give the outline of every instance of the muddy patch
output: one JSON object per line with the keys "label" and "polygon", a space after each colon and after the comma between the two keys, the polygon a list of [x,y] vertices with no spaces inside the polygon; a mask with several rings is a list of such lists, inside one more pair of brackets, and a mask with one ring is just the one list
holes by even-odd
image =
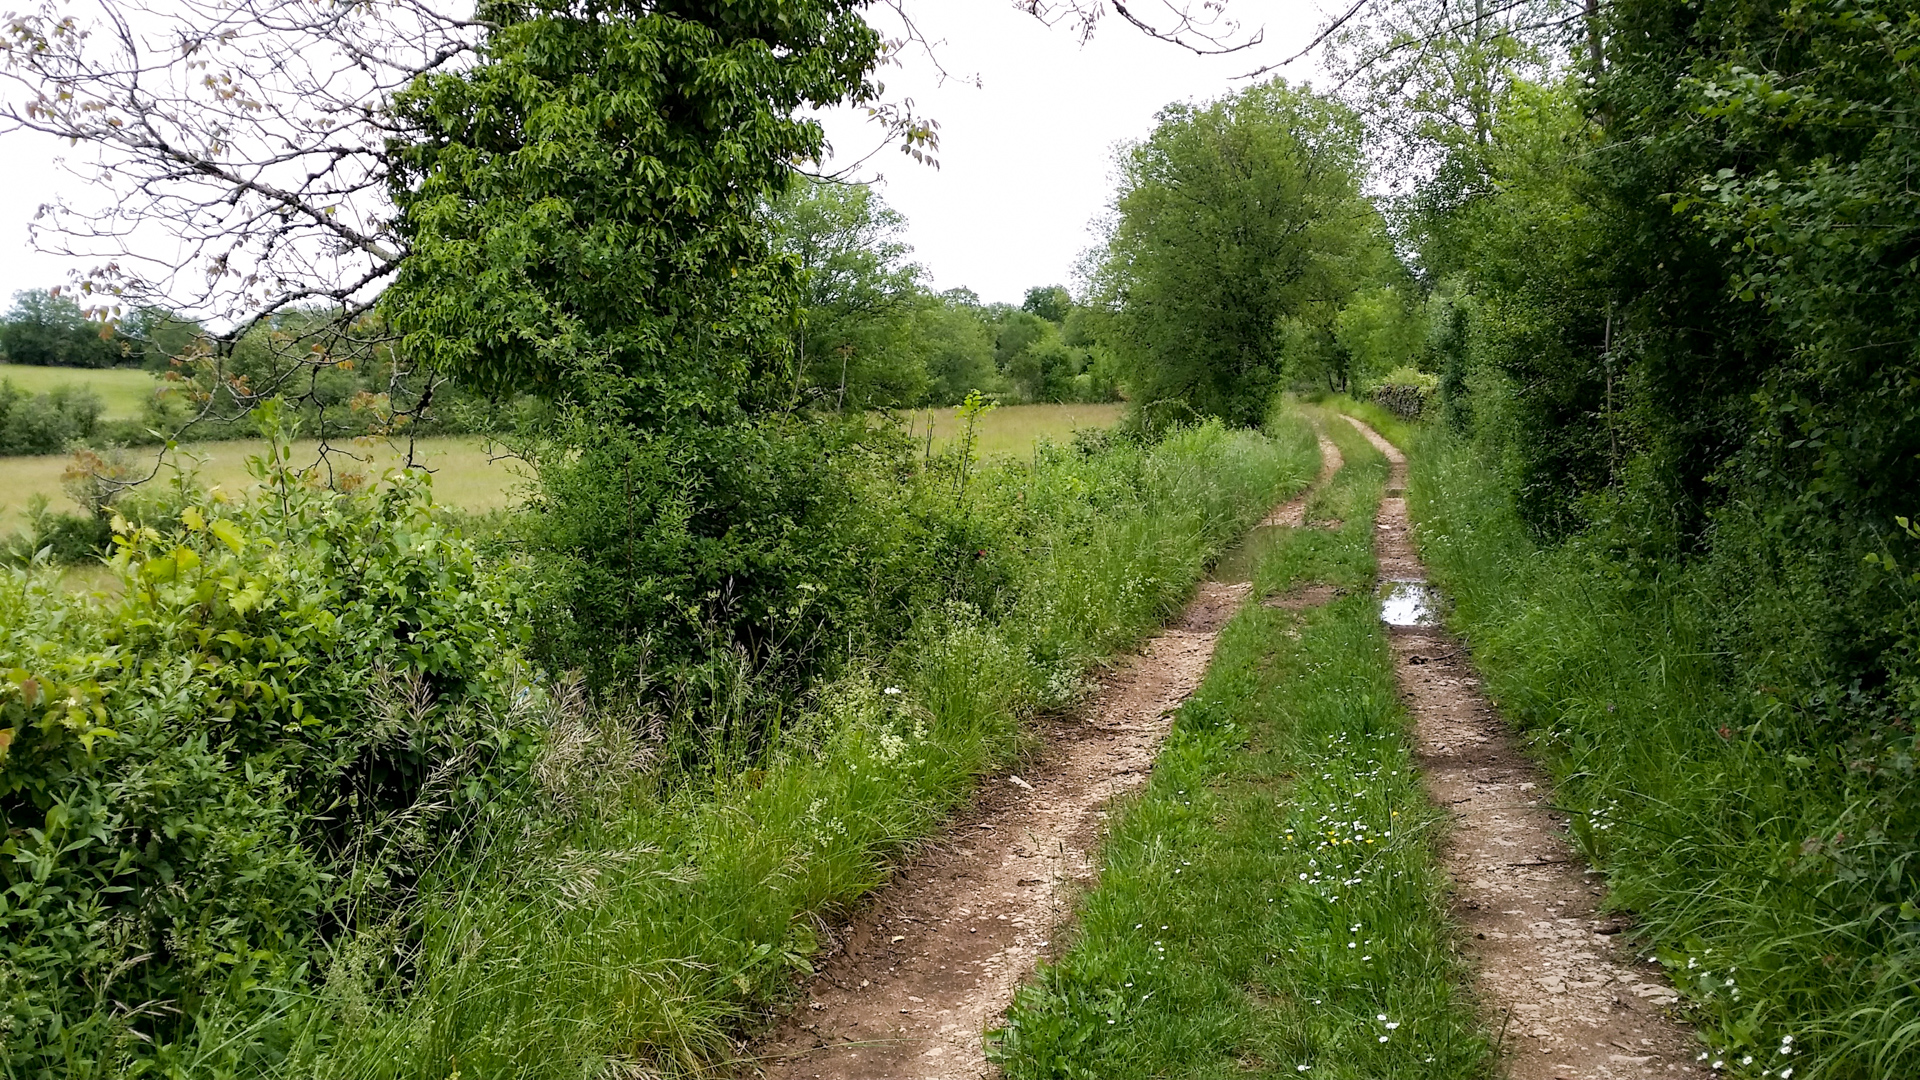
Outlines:
{"label": "muddy patch", "polygon": [[1406,628],[1438,625],[1438,592],[1424,581],[1385,580],[1378,583],[1377,594],[1381,607],[1381,620],[1391,627]]}
{"label": "muddy patch", "polygon": [[1286,593],[1269,597],[1262,601],[1263,606],[1288,611],[1300,611],[1323,606],[1344,595],[1346,590],[1328,584],[1309,584],[1291,590]]}
{"label": "muddy patch", "polygon": [[[1696,1040],[1668,1011],[1679,1000],[1657,965],[1640,961],[1615,942],[1624,923],[1599,915],[1604,892],[1600,877],[1586,865],[1567,838],[1565,817],[1551,808],[1548,781],[1485,699],[1463,646],[1431,618],[1433,596],[1411,542],[1404,497],[1383,499],[1375,544],[1384,584],[1427,602],[1428,619],[1390,623],[1396,682],[1414,722],[1415,753],[1431,797],[1451,814],[1450,831],[1442,856],[1453,885],[1453,915],[1476,970],[1478,992],[1511,1080],[1622,1080],[1626,1078],[1705,1076]],[[1367,426],[1348,418],[1393,463],[1389,489],[1405,490],[1406,458]]]}

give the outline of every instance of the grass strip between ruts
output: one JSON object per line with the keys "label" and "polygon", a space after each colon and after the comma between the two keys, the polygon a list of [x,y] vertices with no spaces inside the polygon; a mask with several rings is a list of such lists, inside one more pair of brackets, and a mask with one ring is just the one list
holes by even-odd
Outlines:
{"label": "grass strip between ruts", "polygon": [[1275,539],[1256,571],[1256,600],[1314,581],[1344,586],[1347,594],[1324,607],[1295,612],[1250,602],[1225,630],[1209,678],[1181,712],[1145,793],[1119,815],[1105,847],[1101,881],[1082,903],[1077,935],[1067,954],[1021,993],[992,1050],[1014,1078],[1257,1075],[1448,1078],[1484,1075],[1490,1064],[1488,1042],[1477,1026],[1444,920],[1443,879],[1432,858],[1438,814],[1428,802],[1412,765],[1385,639],[1370,592],[1372,515],[1385,480],[1385,463],[1348,425],[1326,424],[1350,464],[1309,506],[1309,518],[1339,518],[1339,529],[1304,528]]}

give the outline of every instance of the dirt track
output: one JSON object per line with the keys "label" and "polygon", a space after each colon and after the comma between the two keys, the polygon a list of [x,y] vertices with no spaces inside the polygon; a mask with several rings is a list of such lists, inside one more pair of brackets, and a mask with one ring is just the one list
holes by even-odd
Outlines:
{"label": "dirt track", "polygon": [[[1115,670],[1078,716],[1055,723],[1045,734],[1046,751],[1023,775],[993,777],[975,805],[903,872],[846,931],[844,948],[825,963],[804,1004],[755,1050],[748,1071],[774,1078],[973,1078],[991,1075],[982,1040],[1071,914],[1071,901],[1093,881],[1099,839],[1113,799],[1144,784],[1176,709],[1203,680],[1219,632],[1251,591],[1247,584],[1208,581],[1170,627]],[[1300,522],[1311,489],[1270,513],[1268,521]],[[1340,466],[1339,452],[1323,437],[1322,483]]]}
{"label": "dirt track", "polygon": [[[1665,1011],[1677,998],[1656,964],[1641,963],[1615,943],[1623,923],[1597,914],[1604,889],[1566,838],[1564,816],[1548,806],[1549,782],[1484,698],[1462,643],[1436,624],[1392,628],[1398,688],[1414,721],[1415,752],[1430,794],[1454,818],[1442,859],[1454,885],[1453,913],[1476,971],[1480,994],[1512,1080],[1614,1080],[1705,1075],[1694,1038]],[[1399,451],[1365,425],[1351,421],[1393,465],[1377,521],[1376,550],[1381,581],[1425,582],[1425,573],[1412,544],[1405,496],[1407,464]]]}
{"label": "dirt track", "polygon": [[[1144,783],[1176,708],[1202,681],[1219,632],[1249,592],[1245,584],[1207,582],[1176,622],[1113,672],[1080,715],[1055,722],[1045,734],[1048,749],[1021,774],[992,777],[971,809],[922,852],[845,932],[802,1005],[755,1048],[740,1074],[782,1078],[971,1080],[992,1075],[981,1041],[1071,914],[1072,899],[1093,881],[1098,843],[1113,799]],[[1676,997],[1655,966],[1638,963],[1614,945],[1622,924],[1597,916],[1601,887],[1564,838],[1564,819],[1546,805],[1547,782],[1482,696],[1461,644],[1435,625],[1396,628],[1392,635],[1398,684],[1415,722],[1416,753],[1432,796],[1455,816],[1444,858],[1479,985],[1512,1080],[1606,1080],[1703,1075],[1690,1034],[1665,1013]],[[1394,465],[1375,534],[1381,580],[1425,581],[1408,531],[1405,457],[1363,424],[1352,422]],[[1262,524],[1300,526],[1311,490],[1272,512]],[[1326,601],[1333,591],[1318,585],[1269,601],[1287,608]],[[1339,451],[1322,435],[1322,485],[1341,465]]]}

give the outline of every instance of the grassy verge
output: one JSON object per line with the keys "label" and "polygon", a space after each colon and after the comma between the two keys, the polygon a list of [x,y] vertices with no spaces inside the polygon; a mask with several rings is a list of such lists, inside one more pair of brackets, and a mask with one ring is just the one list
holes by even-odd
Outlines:
{"label": "grassy verge", "polygon": [[1167,1076],[1478,1077],[1490,1064],[1444,930],[1442,892],[1431,849],[1436,818],[1412,768],[1386,646],[1370,591],[1373,510],[1385,479],[1385,462],[1345,424],[1327,426],[1349,463],[1309,515],[1343,519],[1342,528],[1291,530],[1265,554],[1256,572],[1257,596],[1315,580],[1350,587],[1348,596],[1302,614],[1250,603],[1225,630],[1207,682],[1180,714],[1145,793],[1119,817],[1107,842],[1100,885],[1085,899],[1072,948],[1019,997],[994,1051],[1016,1079]]}
{"label": "grassy verge", "polygon": [[285,1024],[296,1028],[281,1074],[344,1077],[568,1077],[702,1071],[733,1053],[732,1039],[757,1011],[789,994],[807,969],[819,918],[879,885],[902,852],[968,795],[974,779],[1016,749],[1023,714],[1070,697],[1087,665],[1149,631],[1180,603],[1212,555],[1315,471],[1311,434],[1295,420],[1269,437],[1210,428],[1183,432],[1149,451],[1119,446],[1095,455],[1053,454],[1030,469],[1007,468],[980,480],[982,513],[1003,499],[1020,503],[1049,527],[1030,538],[1016,597],[998,619],[957,604],[926,612],[893,654],[823,690],[809,713],[792,719],[769,758],[705,781],[667,784],[635,753],[637,717],[596,717],[557,701],[550,705],[548,755],[539,768],[547,811],[476,864],[437,868],[422,881],[423,923],[394,933],[416,950],[405,986],[380,985],[363,975],[395,940],[370,931],[337,946],[317,1003],[289,1003]]}
{"label": "grassy verge", "polygon": [[1427,565],[1455,602],[1454,617],[1504,714],[1529,731],[1556,777],[1558,798],[1574,812],[1575,835],[1612,882],[1611,903],[1637,913],[1645,940],[1696,1006],[1696,1021],[1721,1051],[1722,1075],[1759,1078],[1920,1076],[1920,917],[1895,894],[1911,839],[1890,828],[1884,800],[1895,771],[1860,767],[1830,733],[1794,733],[1792,712],[1770,702],[1773,691],[1748,678],[1717,642],[1718,620],[1726,614],[1680,567],[1627,564],[1579,541],[1549,550],[1531,541],[1495,471],[1463,442],[1431,430],[1422,434],[1413,459],[1412,508]]}

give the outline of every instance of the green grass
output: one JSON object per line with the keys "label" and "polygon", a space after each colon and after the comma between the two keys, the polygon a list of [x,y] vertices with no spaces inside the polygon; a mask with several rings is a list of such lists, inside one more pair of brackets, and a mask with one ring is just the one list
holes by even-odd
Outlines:
{"label": "green grass", "polygon": [[1492,1059],[1464,994],[1443,916],[1443,881],[1432,863],[1437,817],[1414,773],[1370,582],[1373,509],[1385,480],[1385,461],[1342,422],[1327,426],[1349,465],[1316,501],[1319,516],[1343,519],[1340,530],[1295,530],[1268,549],[1255,575],[1258,596],[1317,580],[1352,590],[1325,608],[1295,613],[1249,603],[1225,629],[1208,680],[1180,713],[1145,793],[1119,816],[1104,849],[1100,884],[1084,899],[1072,947],[1019,996],[994,1052],[1012,1079],[1236,1076],[1461,1078],[1485,1076]]}
{"label": "green grass", "polygon": [[90,388],[100,397],[105,407],[102,418],[110,420],[138,418],[158,384],[153,375],[144,370],[131,368],[93,369],[0,363],[0,381],[9,381],[18,389],[30,395],[44,393],[62,385],[75,385]]}
{"label": "green grass", "polygon": [[[417,458],[434,471],[435,501],[479,514],[516,504],[531,472],[516,460],[493,460],[486,440],[478,435],[423,438],[416,443]],[[1028,458],[1041,439],[1063,444],[1077,428],[1111,427],[1118,419],[1122,405],[1015,405],[990,411],[980,421],[978,451],[982,458],[1000,455]],[[24,525],[28,501],[34,494],[45,495],[55,509],[72,509],[61,488],[61,478],[71,459],[67,454],[0,458],[0,535]],[[238,492],[252,487],[245,460],[264,451],[264,439],[185,444],[167,460],[198,461],[201,481]],[[336,459],[335,469],[365,472],[375,477],[401,461],[406,446],[381,440],[354,440],[336,445],[343,452],[365,460]],[[901,423],[923,439],[931,421],[936,452],[947,444],[958,427],[951,408],[902,415]],[[146,373],[0,366],[0,377],[19,372],[71,372],[93,376],[135,375],[152,383]],[[317,460],[317,443],[305,440],[294,445],[296,463]],[[127,452],[139,461],[158,461],[162,452],[157,448],[136,448]]]}
{"label": "green grass", "polygon": [[[289,1076],[432,1078],[467,1076],[539,1078],[708,1072],[734,1054],[733,1038],[762,1010],[794,993],[818,944],[813,927],[882,883],[897,860],[969,795],[976,778],[1017,751],[1024,716],[1069,701],[1090,664],[1148,633],[1181,603],[1211,557],[1314,473],[1311,435],[1296,421],[1278,439],[1212,428],[1181,432],[1149,451],[1123,445],[1096,456],[1051,455],[1034,466],[985,469],[973,490],[983,512],[1017,501],[1043,521],[1001,618],[953,603],[926,610],[894,651],[821,690],[811,709],[786,721],[778,751],[752,767],[666,784],[658,773],[617,764],[643,718],[555,716],[553,746],[575,747],[544,770],[569,815],[529,817],[526,831],[498,838],[487,859],[435,868],[423,881],[416,972],[405,988],[361,984],[354,956],[394,947],[394,937],[377,931],[341,943],[316,1011],[304,1015],[282,1071]],[[307,1004],[288,1002],[288,1022]]]}
{"label": "green grass", "polygon": [[[414,446],[415,460],[432,471],[435,501],[471,512],[480,513],[514,505],[531,472],[517,459],[496,460],[488,453],[488,440],[478,436],[420,438]],[[73,460],[68,454],[0,458],[0,535],[25,524],[28,501],[36,494],[46,496],[54,509],[75,509],[62,491],[61,477]],[[266,452],[265,440],[240,440],[187,444],[165,456],[160,448],[135,448],[126,452],[136,463],[176,462],[194,467],[202,483],[232,492],[250,491],[254,483],[246,468],[246,458]],[[332,468],[338,473],[359,472],[374,478],[403,462],[407,445],[383,440],[354,440],[337,444]],[[294,463],[318,462],[317,442],[304,441],[293,444]],[[163,469],[161,481],[172,474]]]}
{"label": "green grass", "polygon": [[[1717,1046],[1727,1076],[1760,1080],[1792,1065],[1795,1080],[1920,1076],[1920,926],[1897,893],[1913,838],[1889,826],[1888,789],[1899,792],[1897,770],[1862,768],[1830,733],[1787,736],[1795,715],[1736,668],[1716,636],[1727,613],[1682,567],[1620,561],[1597,545],[1538,546],[1527,533],[1498,474],[1471,446],[1430,429],[1415,444],[1410,500],[1426,565],[1454,600],[1453,617],[1503,714],[1527,731],[1556,778],[1556,796],[1574,815],[1574,835],[1611,882],[1610,904],[1636,913],[1645,948],[1666,963],[1677,987],[1692,999],[1700,1032]],[[1779,1053],[1787,1036],[1795,1053]]]}
{"label": "green grass", "polygon": [[[1076,429],[1109,428],[1117,423],[1126,407],[1119,403],[1094,404],[1056,404],[997,406],[979,419],[976,451],[982,458],[1003,455],[1027,457],[1042,439],[1065,444]],[[905,411],[899,414],[899,420],[911,438],[924,441],[931,427],[935,452],[948,445],[960,430],[955,408],[948,407]]]}

